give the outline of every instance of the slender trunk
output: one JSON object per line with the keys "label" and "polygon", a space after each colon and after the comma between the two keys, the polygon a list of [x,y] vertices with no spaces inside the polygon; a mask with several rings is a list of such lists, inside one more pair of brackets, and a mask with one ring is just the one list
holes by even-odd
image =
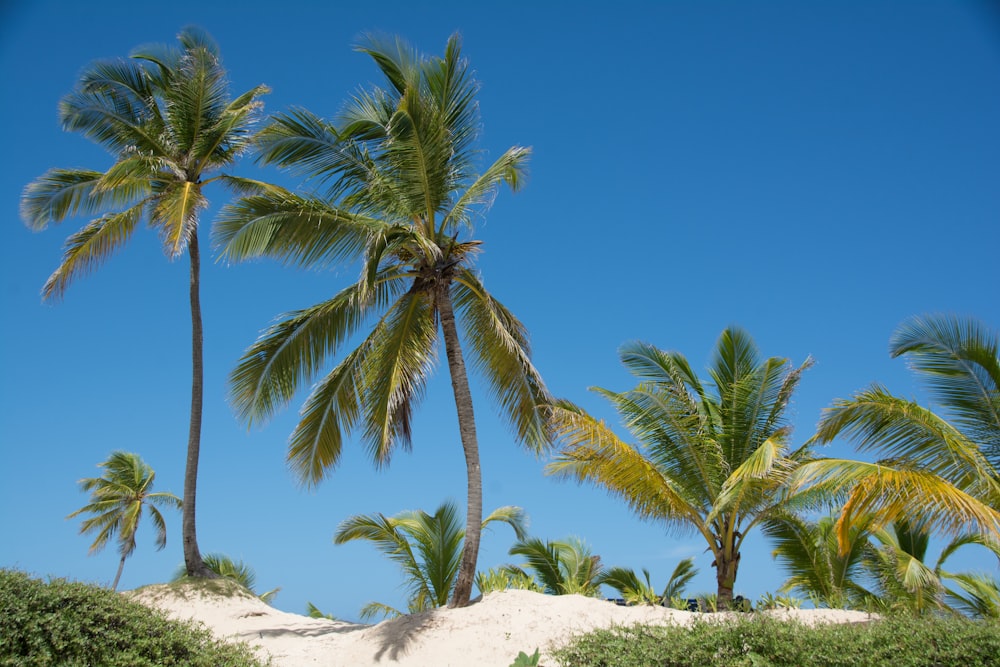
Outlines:
{"label": "slender trunk", "polygon": [[188,252],[190,259],[190,301],[192,328],[192,384],[190,422],[183,495],[182,524],[183,547],[186,571],[189,576],[200,577],[211,577],[215,574],[204,565],[197,543],[195,518],[196,514],[196,490],[200,448],[201,428],[203,404],[203,333],[200,302],[200,253],[198,243],[197,227],[195,228],[188,243]]}
{"label": "slender trunk", "polygon": [[120,561],[115,577],[112,584],[112,590],[116,591],[123,571],[124,563],[125,565],[126,556],[122,554]]}
{"label": "slender trunk", "polygon": [[450,281],[442,279],[438,292],[438,307],[458,418],[460,435],[465,456],[467,469],[467,521],[462,559],[450,607],[463,607],[469,603],[476,570],[482,523],[482,487],[480,463],[472,399],[458,335],[450,293]]}

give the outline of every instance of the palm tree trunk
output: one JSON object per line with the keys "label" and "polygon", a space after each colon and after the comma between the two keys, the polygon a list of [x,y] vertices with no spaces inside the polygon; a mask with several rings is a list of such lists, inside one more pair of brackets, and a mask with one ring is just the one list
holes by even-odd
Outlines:
{"label": "palm tree trunk", "polygon": [[717,576],[717,607],[720,611],[732,609],[733,589],[735,584],[740,557],[739,554],[733,555],[730,550],[724,549],[716,560]]}
{"label": "palm tree trunk", "polygon": [[126,556],[122,554],[120,561],[115,577],[112,584],[112,590],[116,591],[123,571],[124,563],[125,565]]}
{"label": "palm tree trunk", "polygon": [[195,518],[196,514],[196,490],[200,448],[201,428],[203,405],[203,331],[200,302],[200,253],[198,243],[197,227],[195,228],[188,243],[188,251],[190,259],[190,301],[192,328],[192,384],[190,422],[183,496],[182,527],[183,547],[186,571],[189,576],[210,578],[215,575],[204,564],[197,543]]}
{"label": "palm tree trunk", "polygon": [[482,523],[482,484],[478,445],[472,399],[450,296],[450,281],[442,279],[438,292],[438,310],[440,317],[459,423],[459,429],[467,467],[467,519],[462,560],[449,607],[464,607],[469,603],[476,570]]}

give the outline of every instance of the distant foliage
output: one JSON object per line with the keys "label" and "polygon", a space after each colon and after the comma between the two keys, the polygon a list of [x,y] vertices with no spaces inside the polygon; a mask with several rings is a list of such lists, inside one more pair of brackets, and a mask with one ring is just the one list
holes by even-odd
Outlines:
{"label": "distant foliage", "polygon": [[0,569],[0,666],[97,665],[104,667],[255,667],[271,664],[260,661],[246,645],[229,644],[214,639],[208,631],[194,624],[170,620],[162,613],[103,588],[61,580],[43,582],[18,571]]}

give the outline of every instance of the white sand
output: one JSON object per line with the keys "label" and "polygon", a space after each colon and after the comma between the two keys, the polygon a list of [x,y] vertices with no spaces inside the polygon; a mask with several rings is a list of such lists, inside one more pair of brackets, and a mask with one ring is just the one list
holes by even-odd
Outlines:
{"label": "white sand", "polygon": [[[412,666],[452,667],[473,665],[509,667],[520,650],[530,654],[540,647],[543,665],[554,664],[545,658],[546,651],[574,634],[612,625],[653,624],[687,624],[700,615],[656,606],[622,607],[606,601],[580,596],[548,596],[525,591],[494,592],[464,609],[440,609],[368,625],[316,619],[276,610],[245,592],[225,597],[188,589],[179,594],[163,586],[151,586],[132,594],[136,600],[165,610],[171,617],[201,621],[220,638],[245,641],[272,657],[275,667],[321,665],[325,667]],[[835,610],[781,610],[779,617],[805,622],[859,622],[870,620],[867,613]]]}

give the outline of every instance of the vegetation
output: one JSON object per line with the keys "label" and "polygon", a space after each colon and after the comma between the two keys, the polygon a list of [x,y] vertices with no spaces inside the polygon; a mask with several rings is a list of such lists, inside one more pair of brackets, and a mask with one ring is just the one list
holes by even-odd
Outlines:
{"label": "vegetation", "polygon": [[[281,588],[277,588],[258,594],[256,590],[256,574],[252,567],[241,561],[236,561],[224,554],[209,553],[204,555],[204,563],[218,576],[236,581],[242,587],[265,603],[270,604]],[[179,571],[174,574],[173,582],[179,582],[186,578],[186,569],[182,566]]]}
{"label": "vegetation", "polygon": [[846,399],[838,400],[824,411],[814,440],[823,444],[843,435],[855,441],[860,452],[876,452],[880,457],[875,463],[837,459],[817,460],[799,470],[793,482],[833,496],[847,496],[838,523],[839,540],[845,545],[852,525],[870,523],[882,527],[902,518],[924,531],[938,530],[954,537],[972,533],[988,534],[1000,540],[1000,438],[1000,346],[997,335],[975,320],[940,316],[912,318],[897,329],[889,346],[893,357],[905,356],[943,412],[939,414],[912,401],[894,396],[877,384]]}
{"label": "vegetation", "polygon": [[531,575],[521,567],[510,565],[504,567],[514,580],[526,578],[535,580],[535,589],[547,594],[555,595],[576,594],[594,597],[600,595],[600,579],[603,573],[600,557],[592,554],[589,548],[582,540],[575,538],[553,541],[544,541],[538,538],[521,538],[510,548],[510,554],[523,556],[526,560],[525,566]]}
{"label": "vegetation", "polygon": [[107,589],[61,580],[43,582],[19,571],[0,569],[0,616],[3,620],[3,631],[0,640],[0,666],[97,665],[104,667],[256,667],[263,664],[246,645],[226,643],[213,639],[209,631],[195,624],[170,620],[163,613],[132,601]]}
{"label": "vegetation", "polygon": [[94,515],[83,521],[80,530],[81,534],[98,533],[90,547],[90,553],[100,552],[112,539],[117,538],[120,561],[111,588],[116,591],[126,559],[136,548],[136,534],[146,508],[157,531],[156,543],[158,550],[166,546],[166,523],[158,508],[162,506],[180,508],[182,501],[170,492],[152,492],[155,473],[137,454],[120,451],[116,451],[105,461],[98,465],[105,470],[100,477],[83,479],[79,482],[82,490],[90,493],[90,502],[82,508],[70,514],[67,518],[73,518],[83,514]]}
{"label": "vegetation", "polygon": [[687,600],[684,596],[684,589],[697,574],[698,570],[694,565],[694,557],[681,560],[675,568],[662,592],[658,594],[652,587],[649,570],[643,569],[644,580],[640,580],[634,570],[621,567],[608,568],[598,580],[599,584],[606,585],[615,590],[627,604],[663,605],[675,608],[686,608]]}
{"label": "vegetation", "polygon": [[811,627],[754,613],[723,624],[709,621],[696,622],[692,627],[621,627],[593,632],[576,638],[553,654],[558,664],[576,667],[598,666],[605,667],[680,667],[715,664],[752,667],[763,665],[778,667],[857,667],[955,665],[988,667],[996,664],[996,656],[1000,655],[1000,636],[994,624],[951,618],[892,616],[883,620],[856,624],[833,624]]}
{"label": "vegetation", "polygon": [[807,450],[788,451],[790,429],[784,413],[802,373],[812,364],[810,360],[793,369],[786,360],[773,357],[762,361],[753,340],[739,328],[729,328],[719,338],[709,372],[711,383],[700,381],[682,354],[663,351],[644,343],[627,344],[621,351],[622,362],[641,382],[635,389],[621,393],[596,389],[612,403],[638,442],[637,446],[624,442],[606,425],[565,400],[550,408],[552,426],[563,447],[548,468],[550,473],[593,483],[622,498],[639,517],[661,522],[672,529],[693,529],[704,538],[714,558],[720,608],[729,608],[738,571],[741,545],[754,526],[781,508],[783,495],[780,491],[790,475],[807,457]]}
{"label": "vegetation", "polygon": [[[481,214],[503,183],[516,190],[522,184],[529,150],[513,146],[483,172],[476,174],[477,88],[456,37],[451,38],[442,57],[419,56],[400,40],[385,44],[371,41],[359,49],[373,57],[388,85],[360,93],[350,101],[337,126],[302,110],[278,117],[260,134],[260,159],[331,184],[323,195],[303,196],[284,191],[264,190],[227,208],[217,229],[224,256],[235,261],[267,255],[310,268],[361,259],[363,267],[359,280],[324,303],[289,314],[263,333],[244,355],[231,377],[232,400],[241,419],[249,424],[266,420],[321,369],[324,362],[373,319],[368,336],[313,388],[290,440],[288,460],[305,483],[316,484],[339,462],[344,433],[360,427],[375,465],[387,465],[395,446],[411,446],[411,416],[434,366],[440,336],[444,343],[466,463],[468,495],[464,551],[451,603],[457,607],[468,603],[476,570],[482,519],[481,473],[473,406],[464,357],[467,350],[520,441],[536,451],[548,444],[546,429],[536,407],[549,400],[541,378],[531,363],[526,328],[488,292],[472,266],[481,242],[471,237],[474,216]],[[467,348],[460,346],[459,322]]]}
{"label": "vegetation", "polygon": [[130,60],[97,62],[83,72],[76,88],[59,103],[59,118],[64,129],[78,132],[109,150],[116,162],[105,172],[83,169],[52,169],[26,187],[21,203],[21,216],[27,225],[36,231],[75,215],[99,215],[67,239],[62,262],[43,287],[43,298],[60,298],[73,279],[88,273],[125,245],[143,220],[161,235],[165,252],[172,260],[187,251],[190,261],[189,297],[192,322],[192,387],[182,526],[185,561],[189,575],[214,576],[203,564],[197,545],[195,519],[197,474],[200,449],[203,394],[203,339],[200,294],[199,216],[209,203],[202,191],[215,180],[239,191],[251,183],[219,172],[232,165],[247,147],[265,86],[258,86],[230,100],[226,71],[222,68],[218,47],[207,34],[189,27],[179,34],[180,48],[146,47],[134,51]]}
{"label": "vegetation", "polygon": [[[359,539],[371,541],[382,552],[401,567],[406,577],[405,585],[409,592],[407,613],[414,613],[446,605],[457,583],[465,534],[458,509],[453,502],[445,502],[431,515],[421,510],[405,512],[393,517],[388,517],[382,514],[358,515],[348,518],[339,525],[334,538],[336,545]],[[522,510],[516,507],[506,506],[494,510],[482,523],[482,528],[494,522],[502,522],[512,527],[518,539],[525,536],[525,518]],[[371,602],[359,612],[363,620],[380,614],[393,617],[402,615],[401,611],[383,603]]]}

